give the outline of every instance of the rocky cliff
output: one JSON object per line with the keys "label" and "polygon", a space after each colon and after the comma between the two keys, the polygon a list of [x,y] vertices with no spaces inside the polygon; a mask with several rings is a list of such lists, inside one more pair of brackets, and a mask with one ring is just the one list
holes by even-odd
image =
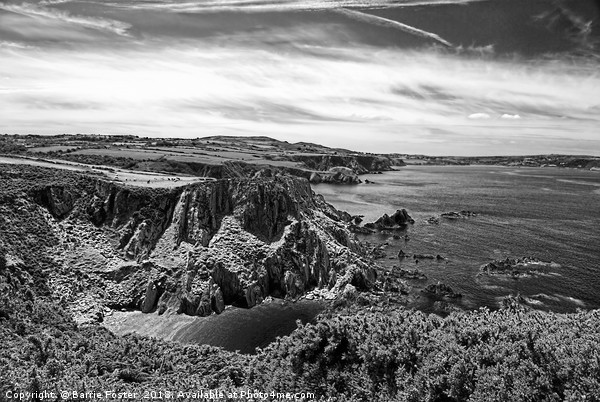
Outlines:
{"label": "rocky cliff", "polygon": [[379,155],[367,155],[363,154],[351,155],[334,155],[330,154],[322,155],[315,155],[299,154],[288,157],[292,160],[301,162],[309,169],[321,171],[327,171],[335,167],[346,167],[351,169],[357,174],[361,174],[376,171],[391,170],[392,161],[388,157]]}
{"label": "rocky cliff", "polygon": [[360,289],[369,289],[375,284],[376,274],[361,245],[347,229],[348,215],[336,210],[312,191],[307,180],[283,176],[262,178],[218,180],[170,190],[126,187],[98,179],[84,178],[77,187],[56,182],[30,190],[31,208],[47,222],[59,244],[47,250],[61,267],[50,273],[49,287],[56,297],[64,299],[81,321],[100,319],[106,308],[124,308],[163,313],[167,311],[202,316],[221,312],[228,304],[250,308],[269,296],[295,298],[312,289],[321,288],[337,295],[349,283]]}
{"label": "rocky cliff", "polygon": [[[226,161],[219,164],[209,163],[169,161],[146,161],[137,163],[135,167],[143,170],[172,172],[189,174],[198,176],[218,178],[240,178],[251,177],[266,169],[279,173],[310,179],[311,182],[318,183],[323,182],[345,184],[357,184],[361,182],[357,175],[373,172],[387,171],[392,170],[392,165],[404,163],[381,155],[366,155],[362,154],[348,155],[316,154],[312,155],[300,154],[268,156],[263,163],[248,163],[240,161]],[[272,161],[284,161],[298,162],[298,167],[271,165]]]}

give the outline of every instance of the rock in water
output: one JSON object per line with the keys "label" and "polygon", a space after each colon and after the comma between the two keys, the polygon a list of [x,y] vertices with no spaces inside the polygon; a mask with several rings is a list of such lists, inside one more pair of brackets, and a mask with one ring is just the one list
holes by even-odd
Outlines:
{"label": "rock in water", "polygon": [[498,275],[510,277],[514,279],[539,276],[546,274],[545,270],[548,268],[558,268],[561,266],[555,263],[542,261],[534,257],[523,257],[521,258],[507,258],[503,260],[495,260],[480,267],[480,271],[478,275]]}
{"label": "rock in water", "polygon": [[432,255],[428,254],[413,254],[413,259],[435,259],[436,257]]}
{"label": "rock in water", "polygon": [[390,216],[385,214],[376,221],[371,223],[368,223],[364,225],[366,228],[380,230],[390,230],[401,229],[410,223],[410,224],[414,224],[415,220],[411,218],[406,209],[398,209],[394,214]]}
{"label": "rock in water", "polygon": [[477,216],[476,212],[465,210],[461,210],[463,211],[456,212],[452,211],[452,212],[443,213],[442,212],[441,217],[448,219],[457,219]]}
{"label": "rock in water", "polygon": [[437,296],[445,297],[450,298],[461,298],[462,294],[454,292],[452,288],[444,283],[439,282],[437,283],[428,285],[423,291],[430,294]]}
{"label": "rock in water", "polygon": [[439,218],[435,217],[430,217],[426,219],[426,221],[427,223],[433,225],[439,225],[440,221],[439,222]]}
{"label": "rock in water", "polygon": [[150,280],[147,285],[146,293],[144,299],[141,310],[144,313],[148,313],[152,311],[156,305],[158,299],[159,293],[159,289],[154,281]]}

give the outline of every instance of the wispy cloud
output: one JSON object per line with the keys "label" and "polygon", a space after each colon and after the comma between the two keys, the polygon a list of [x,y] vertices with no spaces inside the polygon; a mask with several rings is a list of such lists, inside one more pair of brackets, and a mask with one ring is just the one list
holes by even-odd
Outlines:
{"label": "wispy cloud", "polygon": [[425,31],[421,29],[389,19],[369,14],[364,12],[342,8],[336,10],[337,12],[356,20],[381,26],[396,29],[420,37],[432,40],[447,47],[452,47],[452,44],[435,33]]}
{"label": "wispy cloud", "polygon": [[12,41],[8,41],[0,40],[0,48],[17,49],[26,49],[32,47],[26,44]]}
{"label": "wispy cloud", "polygon": [[266,0],[262,1],[254,0],[218,0],[214,1],[184,1],[172,2],[168,1],[140,2],[132,5],[115,2],[110,4],[117,7],[141,9],[150,9],[176,12],[197,13],[224,12],[230,11],[239,12],[310,11],[327,10],[343,8],[361,8],[359,9],[390,7],[405,7],[446,4],[464,4],[483,0],[367,0]]}
{"label": "wispy cloud", "polygon": [[[36,19],[49,20],[57,21],[64,24],[87,29],[92,29],[111,33],[123,36],[128,36],[128,30],[132,27],[125,22],[97,17],[89,17],[71,14],[71,13],[53,8],[44,6],[40,4],[24,3],[16,4],[4,3],[0,3],[0,9],[12,13]],[[27,29],[27,26],[22,26],[23,31]]]}
{"label": "wispy cloud", "polygon": [[[452,138],[483,145],[468,152],[485,153],[492,141],[517,140],[513,149],[519,149],[519,134],[545,141],[552,137],[596,141],[596,153],[600,153],[597,131],[600,120],[594,109],[600,102],[600,75],[567,63],[551,62],[530,65],[514,62],[468,59],[432,51],[385,50],[366,46],[337,49],[335,59],[299,51],[283,54],[274,49],[257,50],[238,46],[233,42],[228,47],[205,43],[144,51],[124,50],[81,52],[22,49],[19,56],[0,49],[3,62],[0,66],[0,132],[40,131],[45,132],[127,132],[148,135],[196,136],[214,134],[252,134],[271,135],[293,141],[301,139],[353,146],[372,151],[410,150],[425,153],[437,147],[447,153],[465,148]],[[430,128],[437,128],[453,134],[430,143]],[[468,118],[478,114],[490,116],[484,121]],[[502,115],[520,115],[520,119],[502,119]],[[394,149],[396,142],[405,144]]]}
{"label": "wispy cloud", "polygon": [[[486,154],[492,152],[514,153],[548,151],[549,147],[561,152],[600,153],[600,113],[600,75],[597,61],[558,58],[538,60],[498,57],[491,47],[451,51],[435,46],[407,49],[362,39],[370,36],[409,37],[409,42],[450,44],[434,27],[427,30],[379,17],[357,8],[367,5],[365,1],[219,1],[172,3],[159,2],[79,3],[54,5],[46,3],[0,4],[0,132],[25,132],[48,133],[77,132],[127,133],[156,136],[249,135],[269,135],[290,141],[304,140],[377,152],[391,152]],[[200,15],[229,7],[237,8],[240,13],[259,10],[284,10],[278,16],[227,13]],[[313,7],[331,9],[324,12],[295,13],[286,11]],[[369,6],[391,4],[392,0],[378,0]]]}

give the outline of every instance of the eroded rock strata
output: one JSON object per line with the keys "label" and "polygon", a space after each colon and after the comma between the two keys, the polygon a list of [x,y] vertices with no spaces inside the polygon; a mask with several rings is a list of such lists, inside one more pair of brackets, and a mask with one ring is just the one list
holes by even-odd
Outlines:
{"label": "eroded rock strata", "polygon": [[362,246],[347,228],[348,215],[335,209],[312,191],[307,180],[287,177],[218,180],[169,190],[126,187],[94,178],[75,175],[75,186],[58,182],[34,187],[27,196],[18,198],[34,214],[42,219],[57,242],[49,252],[60,268],[49,273],[50,291],[63,300],[80,322],[101,320],[107,308],[139,309],[144,312],[172,312],[203,316],[222,312],[226,305],[252,307],[268,296],[296,298],[313,289],[324,289],[340,295],[349,284],[360,290],[370,289],[376,282],[376,273]]}

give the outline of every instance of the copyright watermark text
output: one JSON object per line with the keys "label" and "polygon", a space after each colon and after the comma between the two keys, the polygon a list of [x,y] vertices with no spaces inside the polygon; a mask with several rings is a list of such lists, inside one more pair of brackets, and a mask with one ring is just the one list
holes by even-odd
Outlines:
{"label": "copyright watermark text", "polygon": [[193,399],[210,401],[221,400],[233,400],[237,399],[244,400],[250,399],[255,400],[312,400],[316,398],[315,394],[311,392],[289,392],[263,391],[252,389],[247,389],[231,391],[204,389],[185,391],[175,390],[149,390],[141,392],[133,392],[109,390],[97,391],[83,391],[69,390],[53,391],[23,392],[7,391],[3,397],[7,400],[21,401],[36,400],[118,400],[122,401],[129,400],[166,400]]}

